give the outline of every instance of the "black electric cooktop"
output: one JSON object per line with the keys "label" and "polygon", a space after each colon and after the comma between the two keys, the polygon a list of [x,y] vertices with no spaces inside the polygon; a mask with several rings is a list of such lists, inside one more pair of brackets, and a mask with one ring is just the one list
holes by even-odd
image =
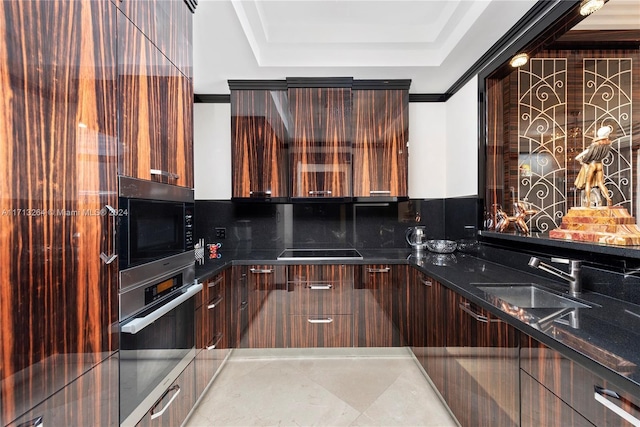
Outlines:
{"label": "black electric cooktop", "polygon": [[362,255],[355,249],[286,249],[276,258],[279,260],[337,260],[358,259],[362,259]]}

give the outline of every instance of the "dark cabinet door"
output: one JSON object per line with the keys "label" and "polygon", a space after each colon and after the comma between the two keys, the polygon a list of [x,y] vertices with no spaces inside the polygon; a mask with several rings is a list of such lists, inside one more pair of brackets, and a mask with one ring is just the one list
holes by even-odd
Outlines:
{"label": "dark cabinet door", "polygon": [[444,307],[447,315],[445,340],[447,352],[444,356],[445,384],[443,395],[452,411],[462,425],[479,425],[506,426],[517,425],[519,421],[519,397],[518,378],[519,374],[518,335],[514,328],[451,290],[446,290],[444,301]]}
{"label": "dark cabinet door", "polygon": [[193,14],[183,0],[117,0],[116,3],[131,22],[150,40],[165,57],[188,78],[192,78],[193,51],[192,46],[192,18]]}
{"label": "dark cabinet door", "polygon": [[351,133],[351,88],[289,88],[288,93],[293,125],[293,137],[290,145],[291,173],[292,184],[291,198],[343,198],[352,196]]}
{"label": "dark cabinet door", "polygon": [[[75,1],[3,1],[0,5],[0,24],[3,34],[0,51],[0,90],[3,103],[0,115],[0,168],[4,177],[0,182],[0,347],[0,425],[6,425],[62,389],[104,359],[118,347],[117,334],[111,326],[117,323],[117,265],[113,243],[115,220],[106,206],[117,208],[117,94],[116,89],[117,73],[115,31],[116,10],[110,1]],[[96,420],[101,416],[92,409]]]}
{"label": "dark cabinet door", "polygon": [[395,307],[393,303],[394,289],[394,283],[401,281],[403,277],[402,270],[404,266],[385,264],[370,264],[357,267],[354,285],[355,317],[354,332],[354,341],[356,346],[365,347],[378,347],[397,346],[401,345],[400,331],[393,321]]}
{"label": "dark cabinet door", "polygon": [[123,175],[192,188],[193,184],[193,85],[190,79],[179,71],[171,62],[121,11],[118,15],[118,53],[119,131],[119,172]]}
{"label": "dark cabinet door", "polygon": [[408,196],[408,154],[407,145],[408,141],[409,103],[409,90],[353,90],[353,152],[353,197],[389,197]]}
{"label": "dark cabinet door", "polygon": [[283,90],[279,91],[261,90],[231,90],[232,162],[232,198],[275,198],[288,197],[288,184],[287,145],[288,141],[287,126],[289,119],[283,109],[287,104],[287,92]]}
{"label": "dark cabinet door", "polygon": [[287,318],[285,310],[286,286],[284,266],[265,265],[233,266],[233,277],[231,307],[230,317],[233,323],[231,327],[233,344],[237,347],[252,348],[281,348],[286,346],[287,328]]}

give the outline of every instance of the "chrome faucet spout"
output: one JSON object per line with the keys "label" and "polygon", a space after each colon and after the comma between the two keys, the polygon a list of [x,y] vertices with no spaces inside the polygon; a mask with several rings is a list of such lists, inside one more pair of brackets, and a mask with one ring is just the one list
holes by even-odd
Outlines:
{"label": "chrome faucet spout", "polygon": [[582,283],[580,275],[581,267],[581,261],[569,260],[552,258],[552,261],[570,264],[570,273],[567,273],[555,267],[540,261],[537,257],[531,257],[529,261],[528,265],[534,268],[537,268],[569,282],[569,294],[574,297],[580,296],[582,289]]}

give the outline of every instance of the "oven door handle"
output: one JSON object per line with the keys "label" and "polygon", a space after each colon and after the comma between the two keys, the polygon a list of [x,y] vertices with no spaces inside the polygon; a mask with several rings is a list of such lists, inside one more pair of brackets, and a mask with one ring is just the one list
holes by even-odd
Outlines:
{"label": "oven door handle", "polygon": [[121,327],[121,332],[131,334],[135,334],[154,322],[167,313],[202,290],[203,286],[200,282],[191,286],[181,295],[146,316],[134,319]]}

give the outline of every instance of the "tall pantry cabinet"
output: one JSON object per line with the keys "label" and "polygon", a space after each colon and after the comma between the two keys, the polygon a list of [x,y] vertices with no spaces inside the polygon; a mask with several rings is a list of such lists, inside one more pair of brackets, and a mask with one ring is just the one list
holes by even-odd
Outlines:
{"label": "tall pantry cabinet", "polygon": [[[117,207],[117,174],[128,173],[125,148],[142,147],[154,138],[140,136],[153,120],[166,120],[168,140],[184,145],[184,168],[190,169],[192,89],[190,63],[191,12],[183,0],[146,1],[96,0],[21,1],[3,0],[0,9],[0,100],[0,168],[4,176],[0,183],[0,382],[0,425],[118,425],[118,313],[117,250],[115,246],[116,217],[111,214]],[[123,82],[136,80],[140,85],[128,87],[131,100],[143,95],[142,86],[150,87],[150,78],[128,78],[134,73],[142,73],[141,68],[127,67],[122,42],[124,33],[150,50],[163,63],[156,68],[163,77],[149,94],[150,103],[123,107]],[[181,162],[180,148],[170,148],[173,142],[159,149],[165,159],[176,158]],[[191,186],[190,171],[174,183]],[[130,122],[123,118],[125,112],[137,114]],[[134,22],[137,33],[122,30]],[[132,129],[137,126],[136,138],[124,134]],[[175,33],[187,35],[188,47]],[[174,26],[174,21],[184,22],[186,26]],[[172,179],[158,174],[157,180]],[[180,168],[169,172],[181,175]],[[167,117],[176,118],[174,126]]]}

